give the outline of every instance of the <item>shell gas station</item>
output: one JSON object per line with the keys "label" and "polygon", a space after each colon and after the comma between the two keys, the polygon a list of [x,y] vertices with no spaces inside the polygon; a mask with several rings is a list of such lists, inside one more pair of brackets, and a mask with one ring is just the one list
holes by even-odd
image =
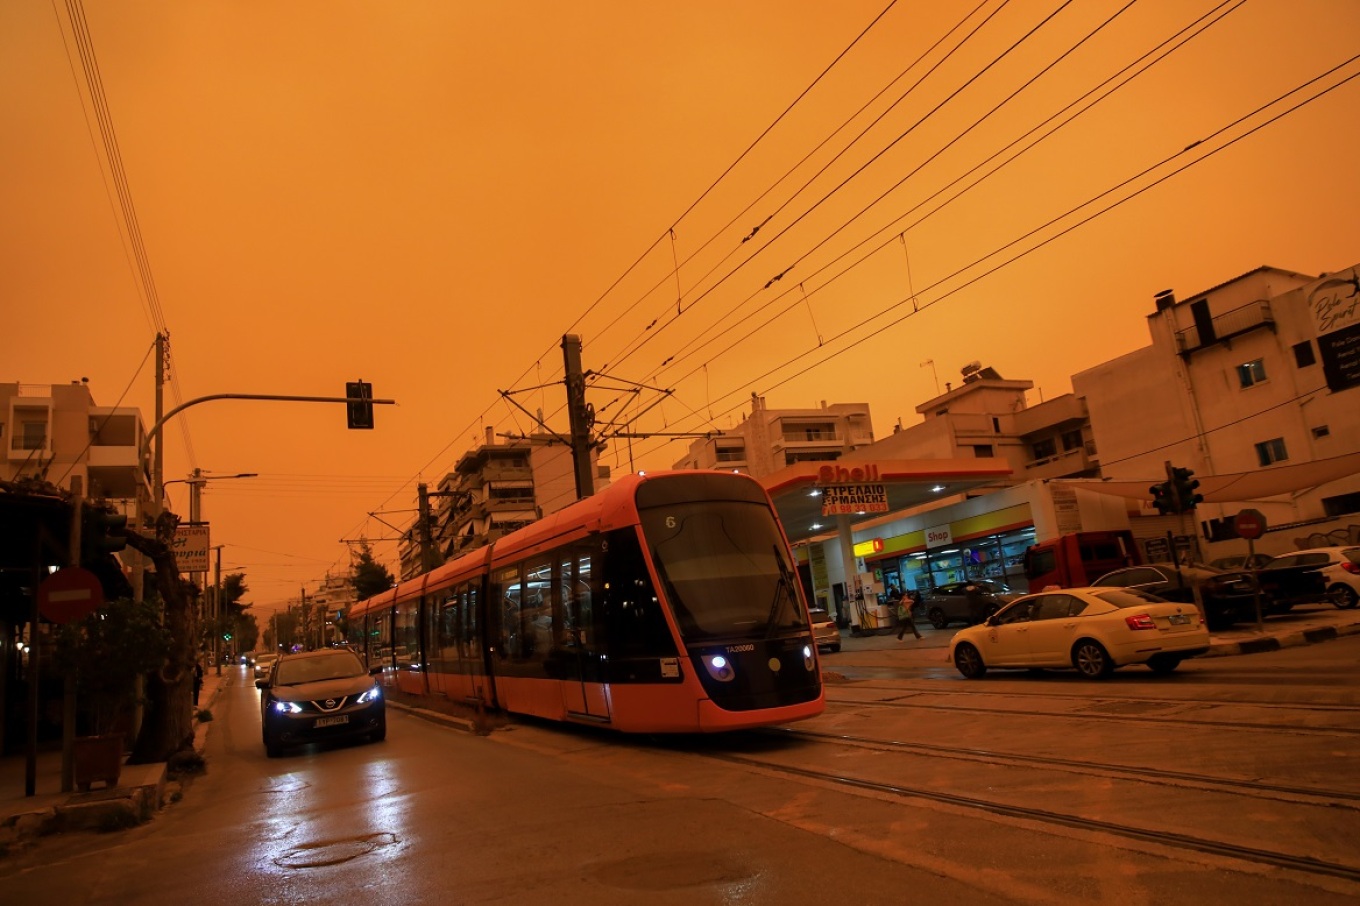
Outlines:
{"label": "shell gas station", "polygon": [[891,587],[920,590],[967,579],[985,578],[1024,589],[1024,579],[1019,564],[1025,550],[1034,542],[1036,518],[1041,524],[1053,508],[1035,497],[1051,493],[1034,481],[1015,486],[1012,468],[1002,459],[956,459],[882,460],[845,457],[833,462],[802,462],[761,478],[774,503],[797,558],[799,572],[811,606],[824,608],[843,626],[881,627],[891,622],[883,594]]}

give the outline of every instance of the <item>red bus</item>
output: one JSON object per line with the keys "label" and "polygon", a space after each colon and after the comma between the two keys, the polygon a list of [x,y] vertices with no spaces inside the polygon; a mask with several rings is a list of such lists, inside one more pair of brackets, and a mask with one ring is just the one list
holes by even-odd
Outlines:
{"label": "red bus", "polygon": [[374,664],[383,664],[398,687],[411,694],[434,694],[511,713],[643,733],[724,731],[781,723],[815,716],[825,709],[818,654],[787,539],[764,489],[751,477],[729,472],[681,471],[623,477],[599,493],[354,606],[348,615],[352,640]]}

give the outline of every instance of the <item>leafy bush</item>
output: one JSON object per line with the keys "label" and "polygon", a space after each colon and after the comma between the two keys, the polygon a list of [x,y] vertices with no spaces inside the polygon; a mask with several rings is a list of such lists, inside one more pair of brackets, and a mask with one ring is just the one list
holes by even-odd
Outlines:
{"label": "leafy bush", "polygon": [[139,676],[158,669],[164,664],[169,651],[169,637],[160,620],[159,608],[153,604],[121,598],[110,602],[83,620],[64,625],[56,636],[55,665],[68,677],[74,676],[77,684],[77,699],[86,709],[95,736],[109,732],[117,726],[120,718],[130,713],[136,701],[136,681]]}

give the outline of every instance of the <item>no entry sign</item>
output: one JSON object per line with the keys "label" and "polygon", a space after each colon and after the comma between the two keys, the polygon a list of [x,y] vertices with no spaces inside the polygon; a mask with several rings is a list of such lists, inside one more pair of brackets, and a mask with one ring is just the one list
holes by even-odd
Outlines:
{"label": "no entry sign", "polygon": [[63,624],[83,619],[105,603],[102,586],[95,574],[81,567],[66,567],[54,573],[40,583],[38,589],[39,614],[51,622]]}
{"label": "no entry sign", "polygon": [[1244,509],[1237,514],[1234,521],[1234,525],[1239,537],[1250,540],[1260,539],[1266,530],[1266,519],[1260,511],[1253,509]]}

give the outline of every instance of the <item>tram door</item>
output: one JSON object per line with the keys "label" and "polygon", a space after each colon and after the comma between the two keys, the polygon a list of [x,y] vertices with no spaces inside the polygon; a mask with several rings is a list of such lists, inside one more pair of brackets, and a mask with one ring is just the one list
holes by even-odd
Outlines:
{"label": "tram door", "polygon": [[602,672],[602,653],[598,646],[602,635],[599,631],[593,592],[591,553],[583,546],[570,549],[559,556],[555,571],[562,611],[560,647],[567,652],[571,666],[568,680],[561,684],[566,710],[570,715],[608,722],[610,718],[608,695]]}

